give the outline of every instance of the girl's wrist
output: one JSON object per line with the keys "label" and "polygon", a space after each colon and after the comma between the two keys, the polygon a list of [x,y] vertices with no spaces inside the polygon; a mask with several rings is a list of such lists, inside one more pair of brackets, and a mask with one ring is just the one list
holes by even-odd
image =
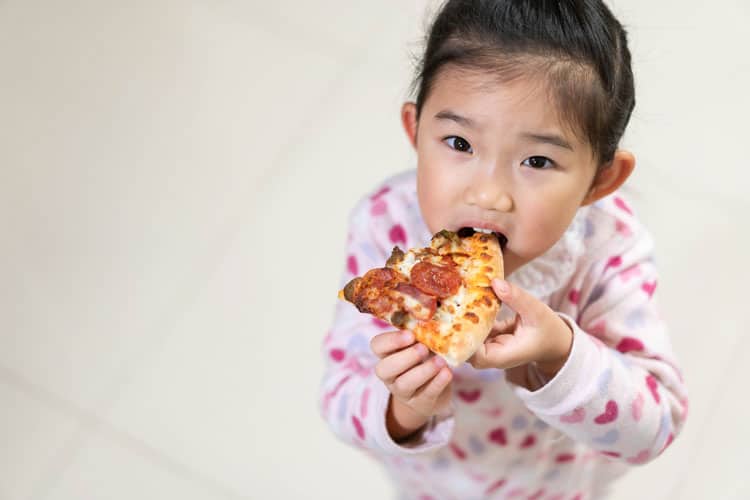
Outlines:
{"label": "girl's wrist", "polygon": [[391,395],[389,399],[388,408],[386,414],[386,425],[388,432],[392,439],[396,442],[404,441],[423,428],[429,420],[429,418],[419,414]]}
{"label": "girl's wrist", "polygon": [[534,363],[541,374],[550,379],[554,377],[565,364],[569,357],[572,348],[573,336],[573,330],[564,319],[558,316],[560,327],[555,330],[555,337],[556,342],[553,343],[554,348],[549,357],[542,360],[538,360]]}

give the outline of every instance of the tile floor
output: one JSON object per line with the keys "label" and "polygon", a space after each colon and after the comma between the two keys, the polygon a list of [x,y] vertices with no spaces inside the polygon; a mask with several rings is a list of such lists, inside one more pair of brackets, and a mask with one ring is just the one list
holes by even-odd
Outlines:
{"label": "tile floor", "polygon": [[[417,51],[430,0],[365,2],[337,0],[214,1],[136,0],[126,3],[82,1],[0,0],[0,345],[0,500],[147,499],[383,499],[391,493],[382,475],[362,454],[337,442],[317,416],[316,395],[322,363],[317,352],[331,315],[343,256],[344,226],[348,210],[363,192],[385,176],[414,166],[414,158],[399,127],[398,109],[408,90],[412,51]],[[747,187],[750,180],[743,147],[748,131],[750,73],[743,30],[750,18],[750,8],[742,0],[659,2],[619,0],[610,4],[631,33],[639,103],[623,145],[636,152],[639,166],[630,184],[632,201],[655,235],[662,272],[661,300],[689,383],[692,413],[682,436],[662,458],[622,479],[613,498],[666,500],[743,499],[750,497],[740,457],[749,441],[750,402],[741,395],[750,349],[744,284],[750,276],[742,265],[750,252]],[[293,280],[301,301],[291,318],[284,300]],[[268,248],[260,239],[271,234],[281,247]],[[298,264],[276,268],[261,263],[270,260]],[[310,259],[299,261],[299,247]]]}

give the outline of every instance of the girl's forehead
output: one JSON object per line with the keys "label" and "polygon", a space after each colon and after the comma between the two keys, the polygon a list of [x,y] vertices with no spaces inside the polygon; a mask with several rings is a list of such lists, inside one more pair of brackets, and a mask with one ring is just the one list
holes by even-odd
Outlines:
{"label": "girl's forehead", "polygon": [[436,116],[447,110],[472,121],[477,128],[510,127],[517,127],[529,130],[556,130],[571,141],[585,147],[573,124],[566,120],[553,96],[546,75],[540,74],[518,73],[511,78],[501,78],[489,72],[456,68],[444,69],[435,79],[430,92],[425,101],[421,117],[436,123]]}
{"label": "girl's forehead", "polygon": [[564,127],[564,124],[559,123],[555,105],[544,83],[525,77],[504,82],[487,75],[469,75],[458,73],[449,73],[436,80],[430,94],[425,102],[425,110],[428,114],[427,118],[432,119],[434,115],[446,109],[462,115],[466,114],[468,118],[480,125],[484,122],[503,121],[512,113],[514,119]]}
{"label": "girl's forehead", "polygon": [[542,102],[548,106],[552,103],[544,77],[535,78],[531,76],[520,75],[512,79],[501,78],[493,74],[464,70],[450,69],[440,73],[435,80],[427,100],[446,102],[454,101],[469,104],[473,101],[481,102],[485,105],[494,101],[505,106],[525,106],[532,100]]}

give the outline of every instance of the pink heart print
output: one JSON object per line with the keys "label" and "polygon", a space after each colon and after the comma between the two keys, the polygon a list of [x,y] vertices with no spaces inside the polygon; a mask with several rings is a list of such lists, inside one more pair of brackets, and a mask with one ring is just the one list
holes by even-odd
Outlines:
{"label": "pink heart print", "polygon": [[389,233],[389,237],[392,243],[396,244],[401,243],[406,244],[406,233],[404,229],[400,224],[396,224],[390,229]]}
{"label": "pink heart print", "polygon": [[336,362],[340,362],[344,359],[346,352],[342,349],[336,348],[329,350],[329,354],[332,360]]}
{"label": "pink heart print", "polygon": [[381,199],[378,199],[373,202],[370,209],[371,216],[376,216],[383,215],[387,210],[387,204],[385,200]]}
{"label": "pink heart print", "polygon": [[372,321],[374,325],[380,328],[388,328],[392,326],[388,323],[378,318],[373,317]]}
{"label": "pink heart print", "polygon": [[489,437],[490,441],[503,446],[507,445],[507,440],[506,433],[504,428],[500,427],[495,429],[490,432]]}
{"label": "pink heart print", "polygon": [[373,201],[377,200],[379,198],[390,191],[390,187],[389,186],[385,186],[376,193],[369,198]]}
{"label": "pink heart print", "polygon": [[619,352],[624,353],[635,351],[643,351],[644,347],[643,343],[638,339],[630,337],[625,337],[617,344],[616,348]]}
{"label": "pink heart print", "polygon": [[356,257],[353,255],[349,255],[347,259],[347,268],[348,270],[351,274],[356,276],[358,273],[358,263]]}
{"label": "pink heart print", "polygon": [[469,403],[474,403],[479,399],[481,395],[481,391],[478,389],[470,391],[464,390],[457,391],[459,396],[463,401]]}
{"label": "pink heart print", "polygon": [[545,488],[541,488],[531,495],[527,497],[527,500],[538,500],[543,496],[545,492]]}
{"label": "pink heart print", "polygon": [[536,440],[535,435],[531,434],[526,436],[526,437],[523,441],[520,446],[521,449],[529,448],[535,444]]}
{"label": "pink heart print", "polygon": [[363,419],[367,419],[368,409],[368,403],[370,395],[370,390],[368,387],[363,393],[360,404],[360,413]]}
{"label": "pink heart print", "polygon": [[601,425],[613,422],[617,419],[619,410],[617,403],[613,400],[611,400],[606,403],[605,411],[594,419],[594,422]]}
{"label": "pink heart print", "polygon": [[582,422],[585,418],[585,412],[584,408],[579,407],[574,409],[571,413],[561,416],[560,420],[565,423],[578,423]]}
{"label": "pink heart print", "polygon": [[571,453],[563,453],[556,456],[555,461],[558,463],[564,463],[572,461],[575,459],[575,455]]}
{"label": "pink heart print", "polygon": [[500,479],[492,484],[486,489],[485,494],[488,495],[499,489],[506,483],[506,479]]}
{"label": "pink heart print", "polygon": [[633,213],[631,209],[623,199],[619,197],[615,197],[614,202],[617,207],[631,215],[633,214]]}
{"label": "pink heart print", "polygon": [[646,378],[646,383],[656,403],[660,403],[660,396],[658,392],[658,383],[655,377],[649,374]]}
{"label": "pink heart print", "polygon": [[650,451],[647,449],[640,451],[636,456],[627,459],[627,462],[634,464],[642,464],[648,461],[650,457]]}
{"label": "pink heart print", "polygon": [[638,276],[641,274],[641,270],[638,265],[634,265],[620,272],[619,276],[622,282],[626,282],[633,278]]}
{"label": "pink heart print", "polygon": [[352,416],[352,422],[354,426],[358,436],[361,440],[365,440],[365,433],[364,428],[361,422],[356,416]]}
{"label": "pink heart print", "polygon": [[580,291],[576,290],[577,289],[572,289],[569,294],[568,297],[569,301],[576,306],[579,302],[580,298]]}
{"label": "pink heart print", "polygon": [[606,269],[610,268],[611,267],[618,267],[622,264],[622,260],[621,256],[614,256],[609,259],[605,268]]}
{"label": "pink heart print", "polygon": [[632,234],[630,229],[628,225],[618,219],[616,222],[616,231],[626,237],[631,235]]}
{"label": "pink heart print", "polygon": [[652,281],[654,282],[644,282],[641,287],[642,290],[648,294],[648,295],[650,299],[653,295],[655,291],[657,286],[657,281]]}
{"label": "pink heart print", "polygon": [[450,443],[450,446],[451,450],[454,454],[459,460],[465,460],[467,456],[466,452],[460,448],[457,444],[453,443]]}

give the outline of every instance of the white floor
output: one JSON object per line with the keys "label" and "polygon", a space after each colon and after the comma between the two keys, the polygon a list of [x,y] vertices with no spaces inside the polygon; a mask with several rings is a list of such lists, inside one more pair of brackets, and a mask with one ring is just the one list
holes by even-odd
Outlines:
{"label": "white floor", "polygon": [[[101,499],[383,499],[391,492],[379,471],[359,452],[338,443],[317,415],[316,396],[322,365],[319,348],[329,322],[342,263],[345,218],[354,201],[377,180],[415,164],[399,125],[398,108],[407,95],[411,67],[409,52],[418,50],[426,0],[344,1],[139,0],[128,2],[0,0],[0,409],[0,499],[46,500]],[[621,481],[615,500],[749,499],[750,486],[740,462],[750,439],[750,406],[743,390],[750,350],[745,261],[750,253],[747,150],[750,74],[744,30],[750,10],[743,0],[664,2],[621,0],[611,4],[631,32],[639,102],[624,143],[640,160],[631,185],[636,207],[656,237],[662,274],[660,298],[690,385],[691,413],[685,432],[664,456]]]}

